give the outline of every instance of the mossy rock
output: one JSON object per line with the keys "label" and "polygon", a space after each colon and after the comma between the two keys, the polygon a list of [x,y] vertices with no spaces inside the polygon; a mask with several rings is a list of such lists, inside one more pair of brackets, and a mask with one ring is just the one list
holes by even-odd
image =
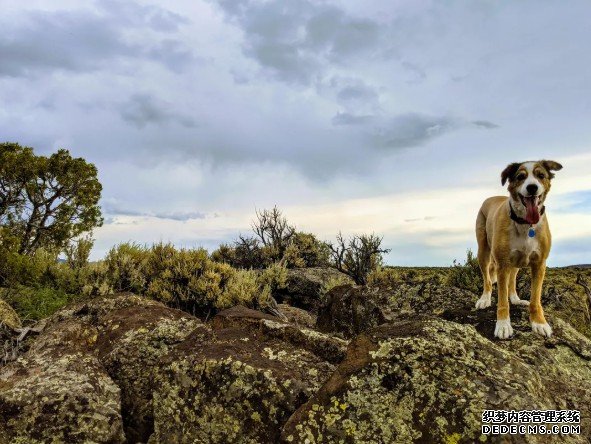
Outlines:
{"label": "mossy rock", "polygon": [[185,313],[159,305],[136,305],[113,311],[101,317],[97,345],[98,357],[108,373],[121,389],[122,414],[126,438],[130,442],[146,442],[153,431],[152,392],[153,378],[158,366],[159,358],[170,351],[175,345],[181,342],[196,328],[207,329],[199,320]]}
{"label": "mossy rock", "polygon": [[334,366],[311,352],[295,347],[288,342],[242,328],[228,327],[209,332],[198,329],[160,361],[160,370],[154,385],[154,421],[155,430],[149,442],[154,443],[277,443],[281,427],[294,410],[313,394],[333,372]]}
{"label": "mossy rock", "polygon": [[[571,409],[583,412],[591,411],[591,341],[560,320],[555,320],[555,338],[550,342],[528,331],[519,334],[511,341],[492,340],[484,336],[474,327],[431,316],[408,314],[361,334],[350,345],[347,356],[324,386],[288,420],[282,434],[282,442],[303,443],[378,443],[439,442],[471,443],[481,441],[490,442],[539,443],[548,442],[546,437],[533,435],[494,437],[481,436],[481,416],[484,409],[506,410]],[[580,443],[587,442],[585,435],[562,437],[561,442]],[[591,430],[591,419],[582,413],[581,431]]]}
{"label": "mossy rock", "polygon": [[123,425],[120,410],[120,390],[104,369],[97,358],[90,351],[96,341],[97,331],[93,327],[73,322],[67,322],[55,326],[41,336],[26,354],[0,371],[0,442],[12,443],[71,442],[124,443]]}
{"label": "mossy rock", "polygon": [[336,364],[342,361],[345,355],[348,341],[312,329],[299,326],[289,321],[241,306],[236,306],[218,313],[211,322],[214,329],[236,327],[245,329],[264,339],[278,339],[315,354],[326,361]]}

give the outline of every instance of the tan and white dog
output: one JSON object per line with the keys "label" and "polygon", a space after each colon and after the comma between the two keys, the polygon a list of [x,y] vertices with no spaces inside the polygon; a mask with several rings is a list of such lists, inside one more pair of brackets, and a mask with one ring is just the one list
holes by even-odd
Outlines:
{"label": "tan and white dog", "polygon": [[[481,309],[489,307],[491,303],[492,283],[497,283],[498,296],[497,319],[494,334],[501,339],[507,339],[514,334],[510,323],[509,302],[516,305],[529,305],[530,319],[533,331],[547,337],[551,336],[552,330],[546,321],[541,303],[542,284],[545,276],[546,262],[551,246],[551,236],[544,205],[545,200],[550,190],[553,171],[562,169],[562,165],[554,161],[543,160],[509,164],[501,174],[502,185],[509,181],[508,189],[511,196],[497,196],[486,199],[480,209],[476,221],[476,234],[478,245],[478,259],[483,278],[483,293],[475,307]],[[519,268],[531,267],[532,277],[530,302],[520,299],[516,291],[516,279]]]}

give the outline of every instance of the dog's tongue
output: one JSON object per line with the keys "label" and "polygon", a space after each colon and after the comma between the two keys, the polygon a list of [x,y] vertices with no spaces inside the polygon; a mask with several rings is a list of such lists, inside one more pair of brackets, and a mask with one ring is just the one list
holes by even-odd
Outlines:
{"label": "dog's tongue", "polygon": [[540,218],[538,207],[536,203],[537,198],[534,196],[532,197],[524,197],[524,201],[526,205],[526,212],[525,219],[528,223],[533,225],[538,223]]}

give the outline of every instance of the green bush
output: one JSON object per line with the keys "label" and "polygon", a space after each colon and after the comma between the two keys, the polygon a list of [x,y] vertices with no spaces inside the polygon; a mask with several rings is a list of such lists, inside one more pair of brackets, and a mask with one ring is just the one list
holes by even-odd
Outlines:
{"label": "green bush", "polygon": [[37,287],[39,288],[20,286],[2,289],[2,298],[12,306],[19,315],[23,322],[32,321],[36,321],[50,316],[55,312],[69,303],[76,299],[77,296],[55,289],[46,287]]}
{"label": "green bush", "polygon": [[146,263],[150,254],[150,250],[146,247],[135,243],[121,243],[108,252],[104,261],[107,267],[106,272],[107,279],[110,286],[115,292],[127,291],[144,294],[147,288],[146,269]]}

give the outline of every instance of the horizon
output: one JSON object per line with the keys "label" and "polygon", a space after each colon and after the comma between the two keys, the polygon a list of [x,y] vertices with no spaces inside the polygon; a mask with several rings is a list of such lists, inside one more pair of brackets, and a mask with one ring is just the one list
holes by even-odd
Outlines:
{"label": "horizon", "polygon": [[591,4],[576,0],[566,8],[551,2],[489,3],[386,1],[356,2],[295,0],[291,2],[244,0],[146,2],[142,1],[30,1],[24,6],[1,0],[3,34],[0,38],[0,130],[3,139],[31,147],[44,156],[62,147],[96,165],[103,188],[101,203],[105,224],[96,230],[91,260],[100,260],[111,247],[122,242],[171,242],[180,247],[204,247],[210,251],[249,232],[256,211],[277,206],[298,230],[314,233],[320,240],[332,241],[340,230],[345,237],[371,232],[383,237],[385,266],[450,266],[455,258],[463,262],[467,250],[477,251],[473,225],[482,201],[491,195],[508,195],[499,175],[510,162],[547,158],[561,162],[546,203],[554,242],[547,265],[554,267],[591,263],[591,134],[590,129],[591,64],[584,42],[591,40],[591,30],[586,23]]}

